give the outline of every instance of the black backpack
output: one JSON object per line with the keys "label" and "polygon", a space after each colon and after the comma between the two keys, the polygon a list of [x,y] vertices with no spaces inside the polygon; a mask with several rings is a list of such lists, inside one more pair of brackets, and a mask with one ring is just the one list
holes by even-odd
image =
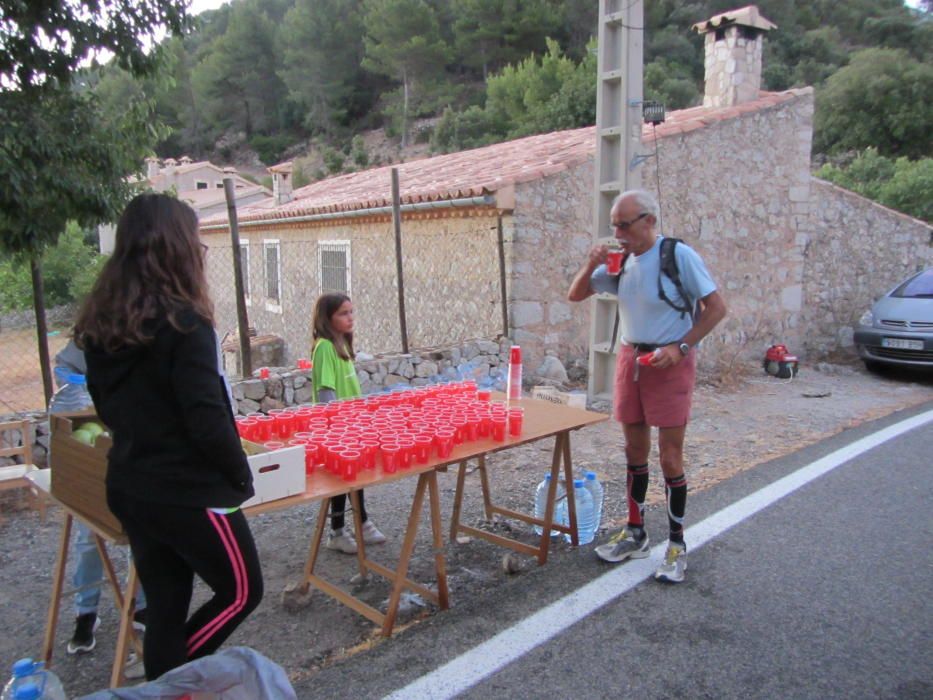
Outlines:
{"label": "black backpack", "polygon": [[[660,253],[660,266],[658,280],[658,297],[672,308],[681,313],[681,317],[688,313],[694,314],[694,305],[684,287],[680,277],[676,262],[675,251],[677,244],[682,242],[682,239],[665,237],[661,240]],[[661,274],[667,276],[674,285],[681,299],[686,300],[685,305],[678,305],[667,296],[663,288]],[[622,270],[624,274],[624,267],[628,254],[622,261]]]}

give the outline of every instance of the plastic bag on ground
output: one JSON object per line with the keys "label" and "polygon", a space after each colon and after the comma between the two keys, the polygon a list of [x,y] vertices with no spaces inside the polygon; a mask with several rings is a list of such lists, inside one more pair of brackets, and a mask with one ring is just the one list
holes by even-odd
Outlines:
{"label": "plastic bag on ground", "polygon": [[166,673],[156,680],[132,687],[113,688],[84,696],[78,700],[164,700],[189,694],[200,700],[298,700],[283,668],[253,649],[241,646],[229,648],[215,654],[195,660]]}

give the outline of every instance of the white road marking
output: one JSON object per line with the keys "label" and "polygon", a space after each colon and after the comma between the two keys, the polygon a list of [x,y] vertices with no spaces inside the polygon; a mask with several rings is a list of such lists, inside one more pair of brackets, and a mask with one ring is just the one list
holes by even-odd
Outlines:
{"label": "white road marking", "polygon": [[[663,558],[666,545],[660,544],[652,548],[648,558],[626,562],[528,617],[426,675],[386,696],[386,700],[436,700],[453,698],[480,682],[651,577]],[[685,537],[692,551],[824,474],[893,438],[933,421],[933,410],[904,420],[858,440],[815,461],[728,506],[686,530]]]}

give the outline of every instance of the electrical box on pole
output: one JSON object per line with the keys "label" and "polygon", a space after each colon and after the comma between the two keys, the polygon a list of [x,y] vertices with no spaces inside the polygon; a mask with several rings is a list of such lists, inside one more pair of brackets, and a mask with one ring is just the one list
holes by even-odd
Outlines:
{"label": "electrical box on pole", "polygon": [[[640,174],[635,165],[641,152],[643,84],[643,30],[644,0],[599,0],[595,187],[594,192],[594,243],[606,243],[612,240],[610,228],[610,211],[613,200],[620,193],[640,186]],[[616,295],[598,294],[592,298],[588,393],[590,399],[609,399],[612,393],[618,338],[618,305]]]}

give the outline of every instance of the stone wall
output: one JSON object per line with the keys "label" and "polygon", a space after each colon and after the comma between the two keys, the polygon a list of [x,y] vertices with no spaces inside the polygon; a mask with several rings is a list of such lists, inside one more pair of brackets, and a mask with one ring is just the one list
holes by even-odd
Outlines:
{"label": "stone wall", "polygon": [[805,247],[804,314],[807,331],[805,347],[808,352],[821,355],[842,351],[854,355],[853,332],[859,318],[877,298],[913,272],[933,266],[933,228],[924,222],[896,212],[828,182],[813,177],[811,189],[811,234]]}
{"label": "stone wall", "polygon": [[[799,96],[784,103],[711,124],[701,129],[661,139],[655,156],[642,169],[643,187],[656,192],[660,166],[662,230],[689,243],[704,257],[730,308],[730,315],[704,343],[701,362],[706,365],[729,360],[737,352],[756,357],[770,343],[779,340],[799,349],[805,336],[800,317],[803,300],[803,250],[809,235],[809,158],[813,109],[812,90],[802,90]],[[593,161],[518,187],[513,221],[509,222],[510,311],[513,338],[522,345],[531,367],[552,350],[568,364],[587,359],[591,304],[566,303],[566,291],[592,243],[592,212]],[[646,143],[645,152],[653,152],[654,143]]]}
{"label": "stone wall", "polygon": [[[390,220],[374,217],[347,220],[338,224],[302,223],[271,229],[241,227],[241,241],[249,243],[249,322],[259,335],[276,335],[285,340],[285,362],[291,365],[309,354],[312,307],[319,293],[319,246],[331,242],[349,242],[350,294],[354,301],[356,320],[355,349],[373,354],[401,350],[395,260],[394,231]],[[403,219],[403,268],[409,348],[428,347],[475,337],[493,337],[502,332],[497,223],[498,215],[493,209],[479,210],[451,210],[451,216],[413,216]],[[208,259],[210,282],[216,304],[217,326],[221,336],[236,329],[236,311],[229,243],[226,233],[208,233],[204,237],[211,247]],[[265,301],[263,241],[279,240],[281,263],[281,303],[275,306]]]}

